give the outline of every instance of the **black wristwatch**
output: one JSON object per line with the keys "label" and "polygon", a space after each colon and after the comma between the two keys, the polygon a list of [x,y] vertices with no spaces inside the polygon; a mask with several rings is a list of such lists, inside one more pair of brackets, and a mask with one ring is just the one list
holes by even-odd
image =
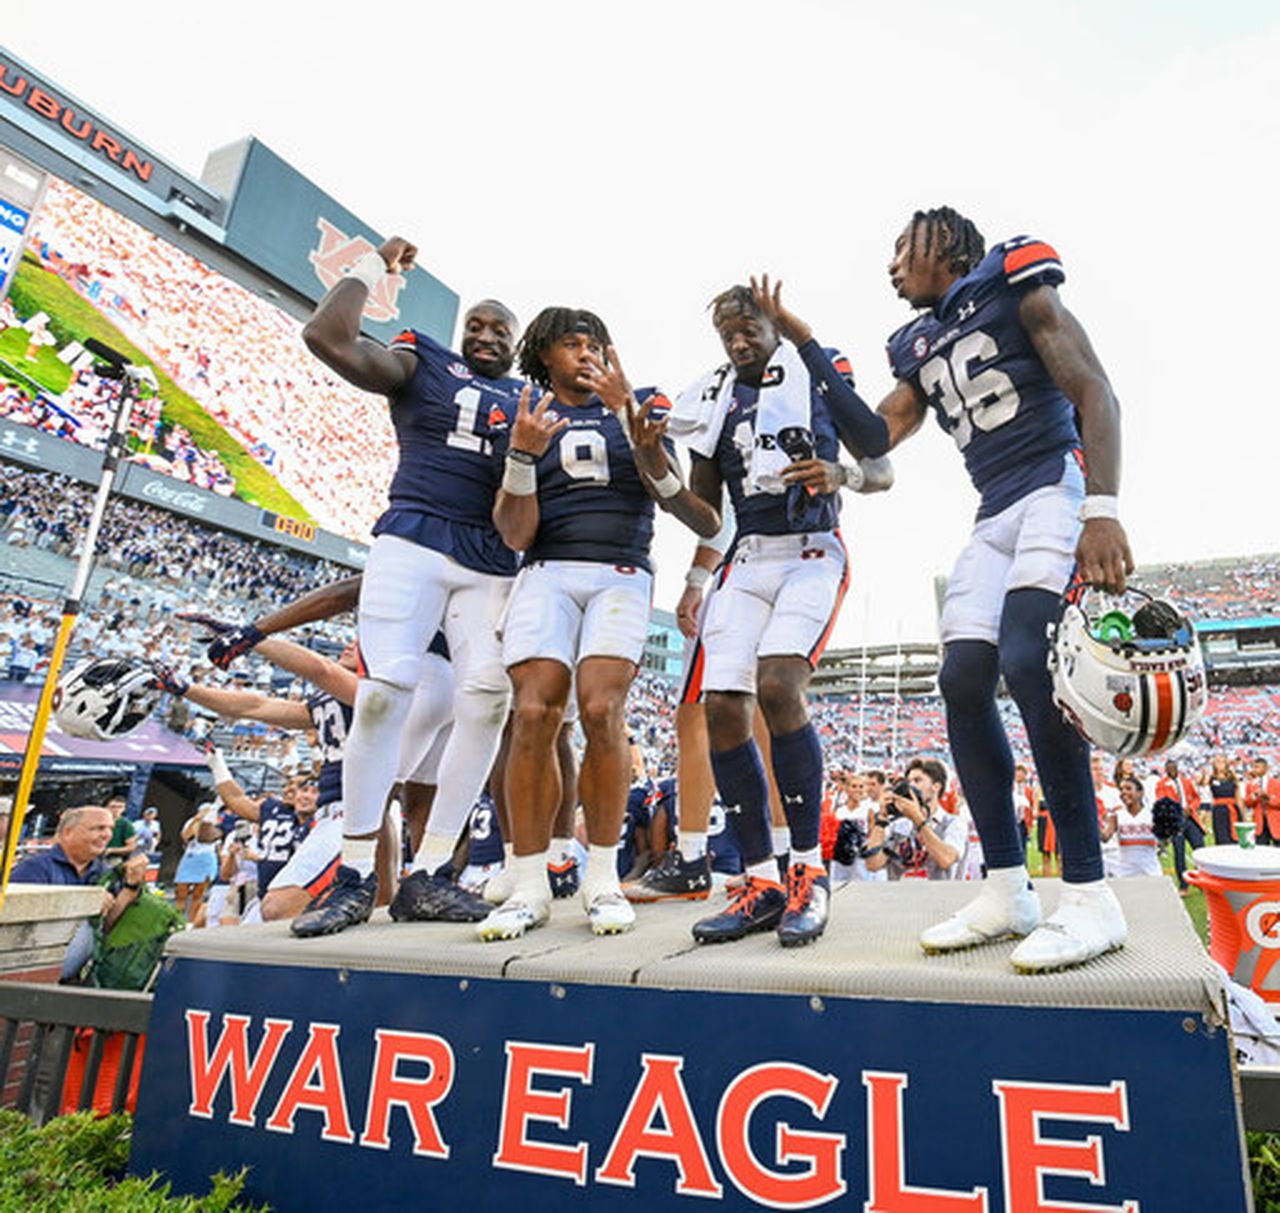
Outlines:
{"label": "black wristwatch", "polygon": [[142,887],[141,882],[135,884],[131,884],[123,881],[122,888],[133,891],[139,891]]}

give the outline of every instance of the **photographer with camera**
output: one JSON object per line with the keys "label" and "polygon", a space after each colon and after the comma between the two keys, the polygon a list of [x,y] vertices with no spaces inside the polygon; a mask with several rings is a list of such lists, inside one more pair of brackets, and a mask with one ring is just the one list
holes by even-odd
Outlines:
{"label": "photographer with camera", "polygon": [[894,784],[884,800],[882,814],[878,820],[888,832],[890,853],[889,879],[957,879],[966,845],[966,824],[960,817],[949,813],[941,806],[940,798],[947,785],[947,771],[938,760],[915,758],[908,765],[905,778]]}

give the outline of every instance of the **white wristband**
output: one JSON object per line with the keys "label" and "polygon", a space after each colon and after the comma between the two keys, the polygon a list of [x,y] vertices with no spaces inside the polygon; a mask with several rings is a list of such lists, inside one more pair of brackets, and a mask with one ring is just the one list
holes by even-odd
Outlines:
{"label": "white wristband", "polygon": [[536,463],[513,459],[509,454],[505,461],[502,489],[513,496],[534,496],[537,491]]}
{"label": "white wristband", "polygon": [[1118,511],[1118,497],[1114,495],[1091,494],[1086,496],[1080,509],[1079,517],[1082,522],[1094,519],[1106,519],[1117,520],[1119,516]]}
{"label": "white wristband", "polygon": [[862,488],[865,478],[862,468],[858,464],[846,465],[842,463],[838,465],[840,470],[840,478],[842,486],[856,492]]}
{"label": "white wristband", "polygon": [[677,495],[683,485],[680,476],[669,468],[665,475],[659,479],[650,481],[654,490],[662,499],[669,499]]}
{"label": "white wristband", "polygon": [[708,584],[712,577],[711,571],[699,565],[694,565],[689,568],[685,576],[685,583],[689,587],[701,590]]}
{"label": "white wristband", "polygon": [[230,781],[232,777],[224,757],[220,749],[215,749],[207,756],[207,764],[213,776],[215,785]]}
{"label": "white wristband", "polygon": [[388,266],[380,254],[375,251],[371,251],[362,255],[348,270],[344,277],[361,281],[371,292],[389,272]]}

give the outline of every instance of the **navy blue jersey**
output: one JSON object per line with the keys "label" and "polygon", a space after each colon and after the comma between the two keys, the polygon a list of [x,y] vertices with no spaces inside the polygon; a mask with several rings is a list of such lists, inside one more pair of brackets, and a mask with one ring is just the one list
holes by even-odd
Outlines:
{"label": "navy blue jersey", "polygon": [[667,819],[666,823],[669,843],[673,843],[677,836],[679,820],[677,789],[677,780],[671,776],[657,782],[655,799],[650,816],[652,821],[660,811],[665,811]]}
{"label": "navy blue jersey", "polygon": [[467,864],[471,866],[483,866],[502,863],[504,858],[504,844],[498,816],[495,805],[487,792],[482,792],[474,806],[470,817],[468,839]]}
{"label": "navy blue jersey", "polygon": [[713,872],[719,872],[729,875],[737,875],[743,871],[743,861],[733,831],[729,828],[726,811],[722,800],[717,796],[713,802],[708,819],[707,846]]}
{"label": "navy blue jersey", "polygon": [[1050,246],[1023,236],[994,247],[973,271],[954,282],[937,306],[894,333],[887,344],[893,375],[910,382],[935,409],[937,420],[963,453],[972,482],[982,496],[978,518],[991,517],[1034,490],[1059,482],[1063,474],[1063,456],[1080,445],[1073,407],[1049,374],[1021,323],[1018,308],[1024,292],[1038,285],[1056,286],[1066,279],[1059,258]]}
{"label": "navy blue jersey", "polygon": [[490,380],[472,372],[459,356],[423,333],[407,330],[392,340],[391,349],[414,352],[418,360],[412,379],[391,405],[391,417],[400,448],[398,466],[390,488],[390,508],[374,526],[374,534],[392,534],[442,552],[469,569],[499,575],[514,575],[518,558],[502,542],[492,524],[493,501],[498,481],[493,467],[490,419],[514,411],[523,383],[514,379]]}
{"label": "navy blue jersey", "polygon": [[264,798],[259,807],[258,836],[258,887],[261,894],[267,891],[272,880],[293,855],[309,831],[311,823],[299,819],[293,808],[274,796]]}
{"label": "navy blue jersey", "polygon": [[[748,481],[755,440],[755,424],[760,388],[737,382],[713,455],[734,511],[737,523],[736,538],[752,534],[769,535],[832,531],[838,525],[839,494],[812,495],[802,485],[789,488],[783,493],[752,492]],[[811,427],[816,458],[837,461],[840,441],[820,391],[815,386],[811,393]],[[852,374],[847,360],[835,349],[823,350],[852,385]],[[764,385],[773,385],[784,372],[782,366],[769,366],[763,377]],[[704,458],[695,452],[692,459]]]}
{"label": "navy blue jersey", "polygon": [[317,736],[317,745],[322,761],[318,779],[317,809],[342,799],[342,764],[346,741],[352,723],[353,709],[325,691],[317,691],[307,698],[306,702]]}
{"label": "navy blue jersey", "polygon": [[[525,554],[526,564],[546,560],[586,561],[651,570],[650,553],[656,507],[640,478],[621,420],[595,396],[587,404],[570,408],[555,401],[547,416],[569,417],[571,426],[554,437],[537,465],[539,524],[533,544]],[[655,396],[652,412],[659,416],[669,409],[669,401],[652,387],[635,391],[638,402]],[[494,437],[499,454],[505,456],[508,436]]]}
{"label": "navy blue jersey", "polygon": [[646,779],[631,786],[622,825],[617,854],[617,866],[619,878],[629,874],[635,863],[637,855],[636,834],[637,829],[647,827],[650,821],[651,808],[656,795],[656,790],[651,780]]}

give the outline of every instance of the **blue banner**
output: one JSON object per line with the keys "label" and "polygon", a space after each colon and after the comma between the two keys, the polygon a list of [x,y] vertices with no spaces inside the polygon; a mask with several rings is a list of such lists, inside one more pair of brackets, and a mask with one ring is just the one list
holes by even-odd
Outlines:
{"label": "blue banner", "polygon": [[162,978],[156,995],[135,1124],[132,1172],[164,1171],[180,1192],[204,1191],[214,1170],[251,1167],[246,1196],[283,1211],[336,1207],[445,1208],[463,1200],[468,1213],[492,1211],[703,1208],[708,1197],[724,1208],[825,1208],[892,1213],[1053,1213],[1058,1210],[1166,1213],[1186,1207],[1240,1213],[1248,1208],[1228,1036],[1191,1013],[989,1006],[675,991],[246,965],[177,958]]}

